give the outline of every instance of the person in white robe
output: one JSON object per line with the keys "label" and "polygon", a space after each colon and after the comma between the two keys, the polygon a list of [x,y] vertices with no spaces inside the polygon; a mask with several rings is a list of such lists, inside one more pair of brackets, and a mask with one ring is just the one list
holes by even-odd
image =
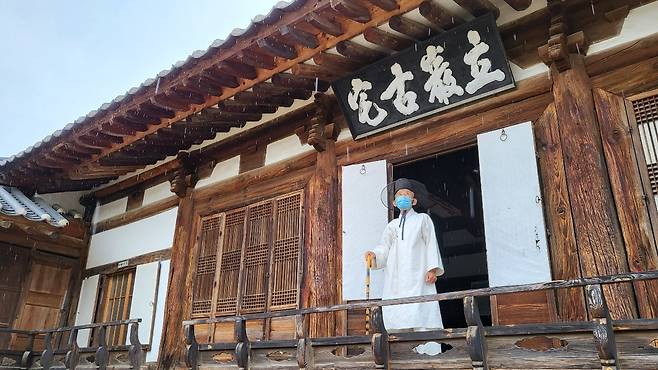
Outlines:
{"label": "person in white robe", "polygon": [[[433,223],[429,215],[424,213],[417,213],[412,207],[418,203],[414,191],[419,192],[425,190],[422,184],[400,178],[395,184],[395,206],[400,209],[400,216],[389,223],[384,231],[379,246],[366,253],[366,258],[370,260],[374,269],[384,269],[383,299],[390,299],[426,295],[437,293],[435,282],[444,271]],[[443,328],[438,301],[424,303],[387,306],[383,306],[383,316],[385,327],[391,331],[422,331]],[[421,185],[421,190],[417,184]]]}

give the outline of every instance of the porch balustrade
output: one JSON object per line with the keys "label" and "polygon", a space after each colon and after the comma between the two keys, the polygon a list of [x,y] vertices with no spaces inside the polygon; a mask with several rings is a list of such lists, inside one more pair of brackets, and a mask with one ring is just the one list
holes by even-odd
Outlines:
{"label": "porch balustrade", "polygon": [[[523,285],[476,289],[397,299],[371,301],[235,316],[183,321],[187,348],[186,357],[187,366],[193,370],[210,367],[214,369],[329,368],[393,368],[506,369],[551,369],[555,368],[618,369],[656,369],[658,365],[658,319],[611,320],[602,285],[658,279],[658,271],[643,272]],[[476,297],[488,297],[494,295],[584,287],[590,321],[511,325],[484,326],[480,318]],[[467,327],[420,332],[389,333],[384,325],[382,307],[401,304],[453,300],[462,299]],[[315,338],[309,336],[310,315],[354,309],[371,309],[371,334]],[[281,317],[296,317],[296,339],[252,341],[247,334],[247,321]],[[199,344],[195,335],[195,326],[234,321],[235,340],[230,342]],[[428,350],[432,342],[444,345],[444,353]]]}
{"label": "porch balustrade", "polygon": [[[0,370],[18,370],[37,369],[41,370],[60,369],[96,369],[100,370],[113,369],[139,369],[143,364],[148,346],[142,345],[139,340],[138,334],[140,319],[125,320],[47,329],[25,330],[6,328],[0,328],[0,336],[23,336],[27,337],[26,345],[20,347],[15,343],[10,345],[12,341],[8,340],[5,346],[0,347]],[[113,329],[118,330],[122,327],[128,330],[129,345],[107,345],[107,332]],[[88,347],[79,347],[78,342],[78,334],[85,329],[93,332],[93,337]],[[37,348],[34,343],[43,337],[43,344]],[[66,343],[61,343],[66,339]]]}

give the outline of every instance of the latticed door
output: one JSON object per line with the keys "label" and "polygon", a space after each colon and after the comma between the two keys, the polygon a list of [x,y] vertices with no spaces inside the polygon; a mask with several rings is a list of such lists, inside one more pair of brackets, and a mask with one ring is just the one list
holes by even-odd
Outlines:
{"label": "latticed door", "polygon": [[301,191],[275,199],[275,216],[274,237],[272,249],[270,281],[270,295],[269,310],[295,308],[298,304],[298,293],[300,265],[301,260],[300,255],[302,239],[301,227],[302,227],[303,206],[302,202],[303,198]]}
{"label": "latticed door", "polygon": [[217,283],[218,291],[216,301],[217,302],[216,311],[217,315],[231,315],[236,313],[240,270],[245,232],[245,226],[246,208],[243,208],[226,212],[225,217],[224,235],[220,259],[221,262],[217,274],[218,278]]}
{"label": "latticed door", "polygon": [[248,219],[247,234],[244,249],[245,250],[242,270],[243,292],[241,303],[241,313],[263,312],[266,306],[268,267],[268,258],[270,249],[273,218],[273,201],[268,201],[253,205],[248,208]]}
{"label": "latticed door", "polygon": [[222,233],[224,225],[224,214],[219,214],[206,217],[201,219],[198,240],[198,252],[196,270],[196,276],[193,287],[192,313],[193,317],[203,316],[207,316],[213,311],[212,302],[217,266],[217,254],[220,249],[220,244],[222,240]]}
{"label": "latticed door", "polygon": [[658,195],[658,94],[656,94],[633,101],[633,107],[644,154],[650,182],[651,189],[654,195]]}

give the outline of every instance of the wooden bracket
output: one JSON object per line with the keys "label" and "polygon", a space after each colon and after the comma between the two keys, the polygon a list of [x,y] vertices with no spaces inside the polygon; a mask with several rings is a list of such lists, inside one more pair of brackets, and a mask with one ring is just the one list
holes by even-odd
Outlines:
{"label": "wooden bracket", "polygon": [[314,369],[314,354],[311,341],[309,337],[309,321],[310,315],[298,315],[295,317],[296,331],[296,335],[298,339],[297,350],[297,354],[296,356],[298,365],[300,369]]}
{"label": "wooden bracket", "polygon": [[40,358],[40,362],[43,370],[49,370],[52,365],[54,357],[54,353],[52,347],[52,333],[48,332],[45,336],[44,342],[45,348],[42,353]]}
{"label": "wooden bracket", "polygon": [[130,325],[130,334],[129,341],[130,339],[129,360],[130,364],[133,369],[139,369],[142,363],[142,356],[143,352],[138,333],[139,333],[139,323],[135,322]]}
{"label": "wooden bracket", "polygon": [[607,304],[601,285],[590,285],[586,286],[587,298],[588,305],[590,310],[590,314],[595,324],[593,331],[594,341],[597,348],[602,370],[618,370],[617,357],[617,351],[615,337],[609,310]]}
{"label": "wooden bracket", "polygon": [[247,335],[246,326],[246,322],[243,318],[239,318],[235,323],[235,336],[238,342],[236,346],[235,352],[237,364],[240,370],[245,370],[249,369],[250,354],[251,346]]}
{"label": "wooden bracket", "polygon": [[106,339],[107,327],[105,326],[101,326],[99,332],[99,344],[98,348],[95,353],[94,361],[96,365],[98,370],[106,370],[107,366],[109,362],[109,354],[106,343]]}
{"label": "wooden bracket", "polygon": [[571,68],[571,63],[569,54],[576,54],[585,55],[589,46],[589,42],[582,30],[574,33],[569,34],[567,22],[565,15],[564,4],[558,0],[549,0],[548,7],[551,17],[549,33],[549,37],[547,44],[538,48],[538,53],[542,61],[549,66],[555,66],[558,72],[562,72]]}
{"label": "wooden bracket", "polygon": [[298,128],[295,132],[303,145],[307,143],[315,148],[319,152],[326,150],[326,144],[327,140],[331,140],[335,141],[340,133],[340,129],[337,124],[333,123],[333,113],[336,102],[335,97],[321,93],[315,94],[315,103],[316,107],[315,116],[311,118],[308,124]]}
{"label": "wooden bracket", "polygon": [[475,370],[488,370],[487,357],[487,348],[484,327],[481,320],[477,303],[474,296],[471,296],[463,298],[465,318],[468,325],[466,336],[466,340],[468,352],[471,359],[472,367]]}
{"label": "wooden bracket", "polygon": [[66,369],[74,370],[78,364],[79,360],[79,347],[77,341],[78,329],[72,329],[69,336],[68,346],[68,350],[65,356],[65,361],[64,361]]}
{"label": "wooden bracket", "polygon": [[181,163],[180,167],[176,169],[170,179],[171,191],[180,198],[186,197],[188,189],[194,188],[199,178],[198,176],[197,169],[198,160],[186,152],[179,152],[178,159]]}
{"label": "wooden bracket", "polygon": [[198,360],[199,346],[196,340],[195,333],[193,325],[185,325],[184,330],[185,340],[186,346],[185,363],[191,370],[195,370],[197,367]]}
{"label": "wooden bracket", "polygon": [[371,343],[376,365],[376,368],[389,369],[390,367],[390,353],[388,333],[385,327],[383,319],[382,307],[378,306],[372,309],[372,318],[373,334]]}

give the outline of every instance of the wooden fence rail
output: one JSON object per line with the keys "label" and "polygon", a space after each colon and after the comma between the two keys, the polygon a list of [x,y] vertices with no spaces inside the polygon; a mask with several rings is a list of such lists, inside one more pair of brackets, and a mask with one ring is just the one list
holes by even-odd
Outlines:
{"label": "wooden fence rail", "polygon": [[[90,365],[99,370],[105,370],[109,367],[114,367],[115,363],[111,361],[111,354],[117,352],[127,352],[127,362],[128,368],[139,369],[144,360],[146,347],[140,343],[138,335],[140,319],[125,320],[81,325],[69,327],[51,328],[31,330],[26,330],[7,328],[0,328],[0,334],[23,335],[28,336],[28,342],[24,349],[0,348],[0,369],[36,369],[49,370],[57,367],[72,370],[82,365]],[[129,345],[108,346],[106,340],[108,327],[129,326]],[[79,331],[84,329],[97,330],[98,344],[86,347],[80,347],[77,340]],[[65,333],[69,333],[66,349],[53,349],[53,336],[58,333]],[[42,351],[35,350],[34,345],[37,336],[44,336],[44,347]],[[125,368],[127,366],[116,366]]]}
{"label": "wooden fence rail", "polygon": [[[201,367],[250,369],[249,368],[293,368],[307,369],[328,367],[337,368],[469,368],[473,369],[534,368],[548,369],[572,367],[611,370],[621,369],[619,353],[624,353],[623,365],[630,369],[658,369],[658,319],[611,320],[602,285],[609,284],[658,279],[658,271],[642,272],[522,285],[477,289],[406,298],[351,303],[309,308],[205,319],[183,321],[187,348],[186,358],[187,366],[193,370]],[[591,321],[519,325],[483,326],[475,297],[566,288],[585,287]],[[463,299],[467,328],[389,334],[384,325],[382,306]],[[372,335],[319,338],[309,338],[308,322],[311,314],[370,308],[372,315]],[[295,339],[250,341],[247,335],[247,321],[294,316],[296,324]],[[194,326],[235,321],[235,342],[198,344]],[[426,354],[422,346],[433,341],[449,344],[454,348],[446,353]],[[338,356],[350,346],[359,347],[360,354],[351,356]],[[556,335],[570,339],[574,345],[566,345],[567,341],[546,336]],[[524,346],[533,341],[541,341],[538,345]],[[547,350],[534,349],[542,346],[546,340]]]}

